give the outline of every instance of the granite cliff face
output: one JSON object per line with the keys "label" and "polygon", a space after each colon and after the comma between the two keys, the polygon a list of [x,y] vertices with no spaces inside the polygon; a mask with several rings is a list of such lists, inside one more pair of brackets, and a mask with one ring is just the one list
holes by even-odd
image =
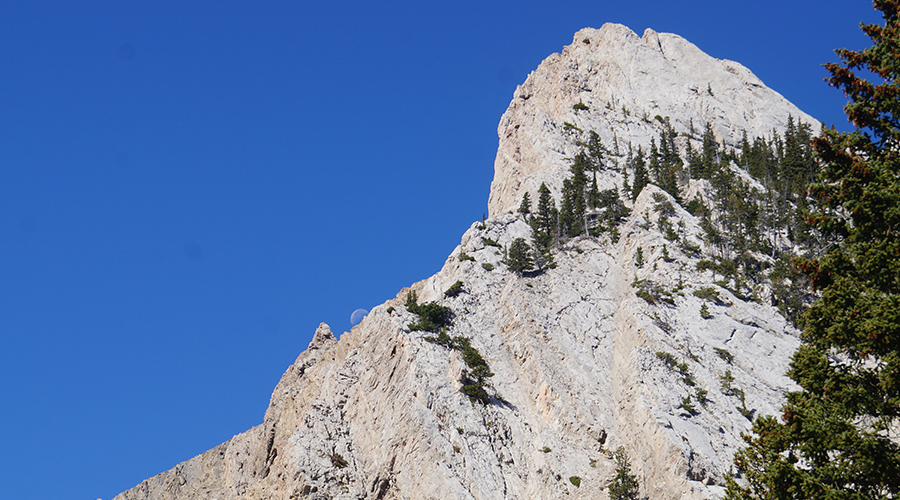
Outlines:
{"label": "granite cliff face", "polygon": [[[795,332],[773,306],[742,300],[719,287],[719,302],[705,302],[692,291],[715,286],[713,274],[695,270],[700,254],[684,253],[672,244],[663,257],[664,236],[657,228],[660,199],[672,202],[671,223],[680,225],[685,239],[704,247],[699,221],[652,184],[637,197],[615,243],[606,236],[574,238],[555,250],[556,268],[524,275],[509,273],[494,242],[507,246],[518,237],[530,238],[531,228],[520,216],[512,214],[526,190],[534,196],[542,181],[558,194],[579,134],[563,122],[599,133],[605,144],[647,145],[658,132],[657,115],[668,118],[679,133],[711,123],[720,141],[735,145],[744,130],[752,137],[783,128],[789,115],[808,123],[815,123],[738,64],[712,59],[680,37],[646,31],[642,39],[621,25],[607,25],[598,30],[583,29],[561,55],[552,55],[519,87],[499,126],[500,144],[490,198],[491,218],[470,228],[437,274],[400,291],[337,341],[324,323],[275,388],[262,424],[117,496],[117,500],[196,499],[385,499],[394,498],[457,499],[604,498],[615,467],[610,451],[622,446],[629,452],[644,495],[652,499],[719,498],[742,432],[750,429],[748,415],[775,413],[791,381],[782,375],[798,342]],[[408,328],[417,318],[403,306],[411,289],[422,303],[434,301],[453,310],[449,335],[468,338],[489,365],[488,404],[471,401],[461,390],[470,370],[460,353],[424,339],[432,334]],[[653,303],[639,297],[633,283],[642,280],[668,292],[667,299]],[[597,182],[622,187],[617,171],[610,170]],[[443,293],[459,280],[464,292],[449,298]],[[721,388],[726,371],[732,375],[731,391]],[[691,181],[684,189],[701,194],[704,187]],[[696,403],[692,413],[681,405],[687,396]],[[699,309],[706,303],[712,317],[702,318]],[[643,266],[635,261],[636,248],[642,247]],[[581,101],[590,110],[572,110]]]}

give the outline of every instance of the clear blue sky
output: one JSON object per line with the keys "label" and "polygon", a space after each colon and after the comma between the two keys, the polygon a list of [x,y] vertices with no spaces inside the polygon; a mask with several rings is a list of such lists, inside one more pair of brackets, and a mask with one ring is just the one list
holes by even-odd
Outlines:
{"label": "clear blue sky", "polygon": [[104,500],[261,422],[270,394],[282,373],[305,348],[319,322],[328,322],[336,334],[349,329],[351,311],[380,304],[408,285],[437,272],[467,227],[485,212],[500,119],[516,87],[549,54],[560,51],[580,28],[618,21],[641,34],[646,27],[682,35],[713,56],[741,61],[768,85],[814,116],[845,129],[842,94],[822,83],[822,63],[834,59],[832,48],[867,46],[857,22],[878,19],[866,1],[506,2],[208,2],[160,1],[3,2],[0,6],[0,478],[5,498]]}

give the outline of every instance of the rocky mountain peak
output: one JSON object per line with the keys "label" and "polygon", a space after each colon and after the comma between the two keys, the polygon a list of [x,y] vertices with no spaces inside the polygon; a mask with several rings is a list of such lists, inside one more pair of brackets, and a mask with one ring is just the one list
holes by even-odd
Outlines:
{"label": "rocky mountain peak", "polygon": [[623,25],[608,23],[599,29],[585,28],[575,34],[572,44],[545,59],[516,90],[509,107],[502,117],[498,129],[500,139],[488,206],[491,216],[516,210],[526,190],[535,199],[540,184],[545,183],[553,193],[559,193],[579,140],[586,140],[587,131],[595,131],[607,147],[623,151],[630,146],[648,151],[651,139],[658,135],[663,119],[668,118],[675,131],[696,146],[706,124],[710,124],[718,142],[737,149],[745,131],[752,142],[755,137],[771,137],[773,131],[784,129],[790,115],[797,121],[817,125],[816,120],[767,87],[749,70],[737,62],[713,58],[680,36],[646,29],[642,37]]}
{"label": "rocky mountain peak", "polygon": [[[717,183],[761,193],[767,189],[727,154],[715,163],[716,175],[684,176],[678,181],[684,200],[698,200],[690,212],[668,191],[650,183],[618,203],[627,205],[611,227],[562,236],[543,249],[544,267],[513,272],[507,262],[515,242],[532,241],[536,225],[516,211],[525,191],[536,201],[539,184],[546,183],[557,200],[570,173],[572,159],[595,132],[605,148],[602,168],[596,168],[598,189],[624,193],[626,151],[646,150],[665,127],[678,152],[700,147],[707,124],[724,149],[739,147],[745,130],[751,140],[783,130],[791,115],[797,122],[816,123],[737,63],[711,58],[679,36],[646,30],[641,37],[622,25],[608,24],[599,29],[582,29],[561,53],[549,56],[517,90],[499,125],[500,140],[489,202],[491,218],[471,225],[437,274],[399,291],[396,297],[372,309],[362,322],[336,340],[327,325],[321,324],[309,346],[284,373],[258,426],[115,497],[120,500],[236,498],[347,499],[433,499],[608,498],[605,489],[615,474],[614,451],[621,447],[630,456],[644,496],[655,499],[721,498],[735,452],[756,415],[776,413],[792,383],[785,375],[798,334],[772,300],[775,284],[759,277],[777,264],[772,254],[791,245],[790,229],[769,229],[724,212],[710,218]],[[756,233],[755,248],[742,250],[744,275],[714,226],[732,222],[746,234]],[[760,208],[786,211],[792,200],[756,197]],[[788,276],[776,284],[785,290],[793,284]]]}
{"label": "rocky mountain peak", "polygon": [[307,349],[310,350],[326,348],[337,341],[329,326],[324,323],[320,323]]}

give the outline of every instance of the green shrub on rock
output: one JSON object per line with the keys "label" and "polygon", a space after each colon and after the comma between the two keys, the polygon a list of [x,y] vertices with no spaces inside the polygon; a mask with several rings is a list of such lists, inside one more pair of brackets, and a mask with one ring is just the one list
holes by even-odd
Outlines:
{"label": "green shrub on rock", "polygon": [[450,308],[431,302],[424,304],[417,304],[417,295],[415,291],[409,291],[405,305],[408,311],[419,316],[419,321],[407,325],[411,330],[418,331],[435,331],[444,326],[449,326],[450,322],[451,314]]}
{"label": "green shrub on rock", "polygon": [[458,280],[445,291],[444,294],[447,297],[455,297],[460,294],[463,290],[463,282]]}

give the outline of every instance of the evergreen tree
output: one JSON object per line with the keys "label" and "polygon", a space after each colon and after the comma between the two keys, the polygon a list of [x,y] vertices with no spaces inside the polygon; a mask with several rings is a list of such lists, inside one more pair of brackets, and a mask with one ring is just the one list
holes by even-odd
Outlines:
{"label": "evergreen tree", "polygon": [[[831,245],[825,255],[799,263],[821,297],[805,312],[803,342],[793,357],[789,375],[802,389],[789,393],[780,420],[770,416],[758,418],[753,427],[753,435],[746,438],[750,446],[736,454],[735,465],[748,481],[742,486],[730,480],[727,498],[779,499],[786,498],[881,499],[900,498],[900,445],[896,430],[900,424],[900,191],[900,115],[900,92],[897,79],[900,72],[900,0],[875,0],[875,7],[882,12],[885,25],[866,24],[861,27],[875,44],[863,51],[836,50],[843,62],[826,64],[831,85],[843,90],[850,100],[844,110],[857,130],[844,134],[830,128],[813,141],[822,168],[818,182],[808,189],[819,205],[808,221],[829,238]],[[871,72],[879,78],[875,84],[856,75],[855,71]]]}
{"label": "evergreen tree", "polygon": [[561,206],[560,211],[560,221],[561,229],[565,235],[572,237],[580,235],[586,232],[585,224],[586,202],[586,195],[585,190],[588,179],[585,171],[591,168],[590,160],[588,154],[583,150],[576,155],[570,168],[573,177],[564,180]]}
{"label": "evergreen tree", "polygon": [[678,153],[675,141],[677,134],[671,126],[667,117],[663,122],[664,128],[659,138],[659,147],[657,147],[655,138],[651,138],[651,149],[649,157],[650,166],[649,170],[655,184],[673,196],[679,204],[681,200],[677,179],[683,163]]}
{"label": "evergreen tree", "polygon": [[615,451],[614,458],[616,462],[615,476],[612,482],[607,486],[610,500],[639,500],[639,483],[637,477],[631,474],[630,466],[630,461],[624,448],[620,447]]}
{"label": "evergreen tree", "polygon": [[631,189],[632,201],[634,201],[646,185],[649,184],[649,180],[645,162],[644,155],[640,147],[639,147],[636,155],[632,161],[631,167],[634,173],[634,177]]}
{"label": "evergreen tree", "polygon": [[784,180],[787,186],[787,191],[791,196],[791,200],[807,184],[799,174],[803,169],[803,156],[802,147],[798,140],[796,128],[792,116],[789,116],[784,135],[784,155],[781,160],[781,168]]}
{"label": "evergreen tree", "polygon": [[518,207],[518,212],[526,215],[531,213],[531,203],[529,193],[526,191],[523,195],[522,201],[519,208]]}
{"label": "evergreen tree", "polygon": [[576,189],[573,185],[571,179],[564,179],[562,190],[562,199],[559,212],[559,220],[560,230],[564,235],[575,236],[580,233],[581,228],[580,219],[576,214],[576,209],[575,205],[582,196],[578,196]]}
{"label": "evergreen tree", "polygon": [[677,134],[672,126],[668,117],[665,117],[663,132],[660,137],[660,152],[663,158],[663,161],[667,163],[675,163],[680,160],[675,142]]}
{"label": "evergreen tree", "polygon": [[533,231],[532,236],[534,247],[539,253],[544,254],[548,251],[552,244],[556,230],[558,216],[558,212],[554,201],[546,185],[543,182],[538,190],[539,196],[537,212],[531,221]]}
{"label": "evergreen tree", "polygon": [[563,183],[563,198],[560,209],[560,226],[565,235],[573,237],[583,234],[586,229],[584,225],[586,209],[584,185],[579,185],[570,179],[565,179]]}
{"label": "evergreen tree", "polygon": [[597,175],[596,170],[593,174],[593,176],[590,188],[588,195],[588,208],[595,208],[599,206],[600,200],[600,192],[598,188],[597,179]]}
{"label": "evergreen tree", "polygon": [[697,172],[702,171],[700,156],[693,148],[690,142],[688,142],[686,148],[686,156],[688,163],[688,173],[691,179],[695,179],[699,178]]}
{"label": "evergreen tree", "polygon": [[657,185],[665,191],[674,197],[679,204],[682,202],[678,185],[678,177],[681,172],[683,166],[683,162],[679,155],[675,141],[677,134],[671,125],[668,116],[664,122],[664,129],[660,137],[660,146],[659,150],[661,167],[659,176],[657,179]]}
{"label": "evergreen tree", "polygon": [[600,137],[595,131],[591,130],[589,133],[589,139],[585,146],[587,150],[587,154],[590,162],[590,170],[595,172],[603,170],[603,166],[602,162],[605,150]]}
{"label": "evergreen tree", "polygon": [[806,187],[813,179],[817,167],[812,155],[810,144],[811,132],[808,124],[800,123],[795,126],[793,117],[789,116],[783,140],[783,154],[780,171],[783,184],[790,200],[802,203],[806,195]]}
{"label": "evergreen tree", "polygon": [[660,185],[660,181],[663,177],[662,170],[662,162],[660,153],[658,147],[657,149],[655,138],[651,138],[651,145],[649,157],[649,171],[658,187]]}
{"label": "evergreen tree", "polygon": [[524,238],[516,238],[509,246],[505,262],[510,271],[520,274],[532,270],[534,265],[534,261],[531,248]]}
{"label": "evergreen tree", "polygon": [[745,170],[750,171],[749,162],[751,152],[751,148],[746,129],[742,133],[741,148],[741,152],[739,161],[739,165]]}
{"label": "evergreen tree", "polygon": [[702,178],[707,179],[711,178],[719,163],[718,146],[710,123],[707,122],[705,131],[702,138],[702,148],[700,153],[699,164],[697,168],[692,168],[691,173],[692,177],[698,179]]}

